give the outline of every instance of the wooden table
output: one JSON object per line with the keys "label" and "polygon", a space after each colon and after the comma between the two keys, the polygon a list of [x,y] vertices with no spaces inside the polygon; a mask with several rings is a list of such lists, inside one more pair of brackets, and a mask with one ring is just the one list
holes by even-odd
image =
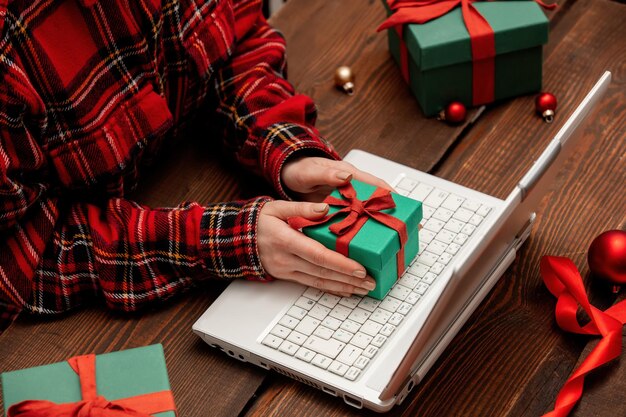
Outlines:
{"label": "wooden table", "polygon": [[[567,171],[558,176],[556,190],[542,203],[533,232],[512,265],[437,362],[425,380],[402,405],[391,410],[392,415],[448,416],[537,416],[551,409],[558,391],[578,362],[595,344],[587,338],[563,333],[554,323],[553,312],[555,301],[543,285],[537,268],[542,254],[569,256],[590,284],[585,254],[592,239],[606,229],[626,229],[626,38],[622,24],[626,19],[626,5],[608,0],[560,0],[561,8],[549,13],[551,23],[550,43],[544,49],[544,88],[559,98],[556,122],[549,126],[534,114],[533,96],[521,97],[469,113],[469,122],[455,128],[423,116],[387,52],[385,34],[377,34],[374,29],[385,17],[380,1],[291,0],[272,21],[288,37],[289,77],[298,90],[313,97],[319,107],[319,128],[343,155],[351,148],[360,148],[502,198],[506,196],[581,98],[605,69],[613,71],[613,83],[584,130],[583,145],[567,164]],[[86,309],[53,319],[22,317],[0,336],[0,372],[59,361],[86,352],[100,353],[161,342],[164,346],[170,379],[181,416],[277,415],[312,416],[370,414],[350,408],[341,401],[292,380],[234,360],[210,348],[191,333],[191,325],[228,284],[212,281],[156,310],[130,317],[113,314],[98,308]],[[188,147],[168,153],[166,168],[151,173],[133,198],[153,206],[171,206],[184,200],[219,201],[251,196],[259,191],[260,182],[253,181],[212,157],[199,141],[191,141]],[[588,381],[583,399],[573,415],[588,416],[626,415],[626,366],[616,361]],[[357,74],[356,95],[349,97],[332,88],[333,69],[342,64],[350,65]],[[604,309],[614,301],[605,285],[588,285],[592,302]]]}

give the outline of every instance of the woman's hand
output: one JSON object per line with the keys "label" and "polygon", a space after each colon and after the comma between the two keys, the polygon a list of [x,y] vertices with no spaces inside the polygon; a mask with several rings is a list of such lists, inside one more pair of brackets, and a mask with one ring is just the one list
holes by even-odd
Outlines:
{"label": "woman's hand", "polygon": [[281,172],[281,178],[283,185],[291,191],[300,200],[319,202],[323,200],[333,189],[345,184],[354,179],[379,187],[393,191],[392,187],[381,179],[358,169],[348,162],[319,157],[302,157],[287,162]]}
{"label": "woman's hand", "polygon": [[292,281],[343,296],[348,296],[354,293],[364,295],[375,288],[375,281],[366,275],[365,268],[355,261],[325,247],[320,243],[291,228],[286,221],[289,217],[300,216],[309,219],[318,219],[327,213],[328,205],[324,203],[272,201],[265,204],[260,212],[257,230],[257,244],[261,263],[268,274],[275,278]]}

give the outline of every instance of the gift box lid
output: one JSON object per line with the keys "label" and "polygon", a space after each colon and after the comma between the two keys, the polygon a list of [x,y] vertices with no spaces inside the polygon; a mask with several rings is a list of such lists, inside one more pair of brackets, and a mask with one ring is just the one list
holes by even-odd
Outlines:
{"label": "gift box lid", "polygon": [[[148,346],[103,354],[96,356],[96,382],[98,394],[111,401],[159,391],[170,390],[170,387],[162,344]],[[2,384],[5,414],[11,405],[27,400],[46,400],[58,403],[68,403],[82,400],[79,378],[67,361],[3,373],[0,376]],[[159,417],[175,417],[174,411],[154,414]]]}
{"label": "gift box lid", "polygon": [[[349,256],[367,268],[380,270],[386,262],[395,257],[400,248],[399,238],[397,232],[373,219],[369,219],[351,241],[349,245]],[[421,202],[393,193],[392,197],[396,205],[395,208],[381,210],[383,212],[391,215],[406,223],[408,235],[418,233],[418,225],[422,218],[422,206]],[[303,232],[331,249],[335,249],[337,236],[329,230],[329,226],[340,221],[347,216],[343,215],[323,224],[304,228]],[[359,200],[367,200],[377,187],[353,179],[352,184]],[[338,199],[343,199],[336,189],[330,194]],[[342,208],[330,206],[329,215]]]}
{"label": "gift box lid", "polygon": [[[447,14],[423,24],[411,24],[405,25],[403,35],[408,49],[412,58],[419,68],[425,70],[442,67],[472,60],[470,37],[462,17],[461,7],[456,7]],[[494,31],[495,36],[496,54],[502,54],[545,44],[548,40],[549,22],[539,5],[533,1],[500,1],[498,2],[473,2],[474,6],[488,22]]]}

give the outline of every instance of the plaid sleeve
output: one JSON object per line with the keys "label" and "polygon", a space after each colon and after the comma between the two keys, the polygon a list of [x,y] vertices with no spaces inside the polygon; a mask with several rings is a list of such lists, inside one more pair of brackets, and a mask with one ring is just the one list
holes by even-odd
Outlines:
{"label": "plaid sleeve", "polygon": [[315,106],[311,99],[303,95],[296,95],[292,85],[285,79],[286,65],[284,39],[280,33],[269,26],[262,14],[260,0],[241,0],[234,3],[235,32],[238,40],[230,60],[216,75],[215,88],[219,103],[217,112],[225,130],[226,147],[232,150],[241,164],[254,172],[262,174],[284,198],[288,198],[280,183],[280,170],[287,158],[300,152],[339,159],[338,155],[327,141],[322,138],[314,127],[316,116]]}

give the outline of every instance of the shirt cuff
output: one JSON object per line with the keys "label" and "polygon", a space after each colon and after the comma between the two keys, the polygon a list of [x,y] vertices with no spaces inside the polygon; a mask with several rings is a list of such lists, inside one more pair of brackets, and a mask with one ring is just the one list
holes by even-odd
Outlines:
{"label": "shirt cuff", "polygon": [[268,281],[273,280],[266,272],[261,264],[257,244],[257,234],[259,213],[266,202],[271,201],[270,197],[261,197],[251,200],[222,203],[207,207],[203,212],[200,225],[200,253],[206,267],[211,275],[226,279],[234,279],[241,278],[258,281]]}
{"label": "shirt cuff", "polygon": [[337,160],[341,159],[330,143],[325,139],[319,135],[315,128],[288,123],[277,123],[266,128],[262,134],[264,140],[261,140],[261,166],[266,179],[271,183],[282,198],[292,199],[286,191],[281,181],[281,174],[282,168],[287,159],[299,153],[305,155],[326,157]]}

